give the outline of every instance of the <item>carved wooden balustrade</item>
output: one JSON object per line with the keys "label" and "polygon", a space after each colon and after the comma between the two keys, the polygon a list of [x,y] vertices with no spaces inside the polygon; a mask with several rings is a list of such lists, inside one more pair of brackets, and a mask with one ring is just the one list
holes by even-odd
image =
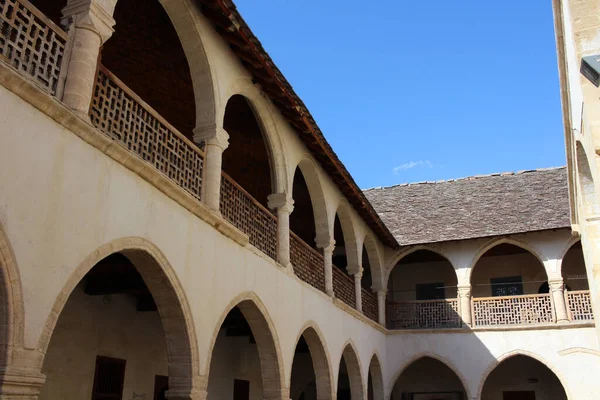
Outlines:
{"label": "carved wooden balustrade", "polygon": [[378,304],[377,297],[376,293],[373,292],[364,288],[361,288],[362,308],[363,314],[372,320],[378,323],[379,319]]}
{"label": "carved wooden balustrade", "polygon": [[277,257],[277,218],[256,200],[238,184],[231,178],[227,174],[223,173],[221,183],[220,209],[224,218],[243,232],[249,236],[249,242],[268,256],[276,261]]}
{"label": "carved wooden balustrade", "polygon": [[335,296],[342,301],[351,307],[356,309],[356,303],[355,288],[354,279],[346,274],[340,269],[334,265],[332,267],[333,289]]}
{"label": "carved wooden balustrade", "polygon": [[61,78],[60,74],[68,36],[64,31],[45,16],[27,0],[0,0],[0,58],[19,71],[30,77],[41,87],[52,95],[56,94]]}
{"label": "carved wooden balustrade", "polygon": [[582,291],[570,291],[566,292],[566,298],[569,315],[570,320],[575,321],[590,321],[594,319],[591,303],[590,290],[584,290]]}
{"label": "carved wooden balustrade", "polygon": [[179,132],[122,82],[105,68],[100,67],[94,92],[90,113],[91,122],[100,130],[139,157],[153,166],[197,199],[200,199],[203,153],[196,145]]}
{"label": "carved wooden balustrade", "polygon": [[462,323],[458,311],[458,303],[457,299],[441,299],[437,300],[425,300],[398,302],[388,302],[386,309],[387,325],[388,329],[426,329],[455,328],[460,327]]}
{"label": "carved wooden balustrade", "polygon": [[532,295],[509,296],[477,298],[472,298],[473,326],[513,325],[514,324],[536,324],[551,323],[555,321],[555,317],[550,294],[530,294]]}
{"label": "carved wooden balustrade", "polygon": [[325,292],[324,259],[322,255],[303,241],[296,235],[292,232],[290,232],[290,258],[296,275],[301,279],[316,288],[324,292]]}

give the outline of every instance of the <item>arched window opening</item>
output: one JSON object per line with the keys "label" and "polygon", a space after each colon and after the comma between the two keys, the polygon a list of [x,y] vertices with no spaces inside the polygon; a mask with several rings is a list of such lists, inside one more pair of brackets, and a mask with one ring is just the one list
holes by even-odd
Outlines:
{"label": "arched window opening", "polygon": [[543,264],[530,252],[518,246],[506,242],[490,248],[476,263],[471,276],[472,293],[473,297],[490,297],[511,296],[529,294],[537,294],[548,279]]}
{"label": "arched window opening", "polygon": [[247,300],[240,303],[229,311],[220,327],[215,344],[212,350],[208,384],[208,400],[247,398],[274,399],[276,393],[281,393],[278,359],[275,342],[266,320],[258,308],[252,301]]}
{"label": "arched window opening", "polygon": [[345,242],[343,229],[340,220],[339,215],[336,213],[334,224],[334,233],[335,247],[332,259],[333,260],[333,264],[347,273],[348,259]]}
{"label": "arched window opening", "polygon": [[293,188],[294,210],[290,216],[290,229],[307,244],[316,249],[315,237],[316,239],[316,231],[314,211],[310,193],[304,176],[299,166],[294,173]]}
{"label": "arched window opening", "polygon": [[62,12],[63,8],[67,5],[67,0],[30,0],[31,4],[44,14],[48,18],[57,25],[62,26],[61,22],[62,18]]}
{"label": "arched window opening", "polygon": [[301,336],[296,347],[294,357],[292,368],[290,391],[291,400],[317,400],[317,391],[316,376],[312,358],[308,344],[303,336]]}
{"label": "arched window opening", "polygon": [[101,63],[159,114],[190,140],[192,140],[196,113],[193,85],[187,59],[177,33],[164,9],[158,0],[143,1],[139,0],[119,0],[114,11],[115,31],[112,36],[104,45],[101,52]]}
{"label": "arched window opening", "polygon": [[362,287],[368,291],[372,291],[372,272],[370,264],[369,257],[366,246],[363,244],[362,253],[362,262],[363,274],[361,282]]}
{"label": "arched window opening", "polygon": [[581,244],[579,240],[570,248],[563,259],[561,270],[566,289],[569,291],[589,290],[589,283],[588,283],[586,267]]}
{"label": "arched window opening", "polygon": [[437,399],[460,400],[466,399],[466,391],[460,379],[452,369],[442,362],[430,357],[423,357],[414,362],[404,370],[398,378],[392,390],[391,400],[420,399]]}
{"label": "arched window opening", "polygon": [[[185,354],[186,347],[191,353],[184,315],[174,290],[169,286],[160,266],[147,254],[140,251],[124,253],[115,253],[103,259],[92,268],[72,291],[59,317],[51,336],[42,371],[48,377],[41,390],[40,399],[77,398],[130,398],[134,392],[158,393],[165,392],[169,386],[169,376],[187,388],[193,384],[184,380],[191,379],[191,354]],[[161,320],[161,314],[167,317]]]}
{"label": "arched window opening", "polygon": [[222,169],[262,205],[267,207],[267,197],[273,192],[270,158],[260,125],[248,100],[240,95],[234,95],[229,100],[226,107],[224,118],[224,128],[229,134],[229,146],[223,154]]}
{"label": "arched window opening", "polygon": [[560,381],[550,369],[540,362],[530,357],[522,355],[518,355],[509,358],[500,363],[488,376],[484,383],[481,398],[483,400],[494,400],[500,398],[508,400],[548,399],[559,400],[566,400],[567,398],[565,391]]}
{"label": "arched window opening", "polygon": [[427,250],[418,250],[402,258],[393,269],[388,280],[388,288],[387,297],[388,301],[398,302],[420,300],[431,300],[453,298],[457,298],[457,279],[456,274],[452,265],[446,258],[434,252]]}

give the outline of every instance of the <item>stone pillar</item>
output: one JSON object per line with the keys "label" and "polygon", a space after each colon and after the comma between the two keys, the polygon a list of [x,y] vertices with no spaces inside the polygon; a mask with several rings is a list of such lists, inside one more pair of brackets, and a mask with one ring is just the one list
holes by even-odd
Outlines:
{"label": "stone pillar", "polygon": [[205,142],[205,157],[203,167],[203,177],[201,195],[201,201],[208,207],[215,212],[220,213],[220,197],[222,164],[222,155],[229,145],[229,134],[222,128],[213,126],[208,128],[196,128],[194,131],[194,141],[197,143]]}
{"label": "stone pillar", "polygon": [[323,249],[324,263],[325,289],[326,293],[331,297],[334,297],[333,284],[332,260],[333,254],[335,247],[335,240],[331,239],[329,241],[323,242],[318,242],[317,247]]}
{"label": "stone pillar", "polygon": [[37,400],[41,389],[46,379],[45,375],[36,370],[11,366],[8,366],[0,369],[0,400],[12,400],[16,399],[23,400]]}
{"label": "stone pillar", "polygon": [[272,194],[268,196],[268,204],[269,208],[277,210],[278,221],[277,230],[277,259],[280,264],[286,268],[292,269],[290,258],[290,225],[289,220],[294,208],[294,200],[285,193],[280,193],[276,194]]}
{"label": "stone pillar", "polygon": [[549,280],[549,284],[551,299],[554,305],[554,309],[556,314],[557,323],[568,323],[569,321],[565,298],[564,291],[564,283],[563,279],[556,279],[552,280]]}
{"label": "stone pillar", "polygon": [[386,306],[387,290],[381,289],[377,292],[377,293],[379,320],[380,324],[385,327],[386,325]]}
{"label": "stone pillar", "polygon": [[89,120],[89,113],[95,82],[100,48],[112,35],[115,22],[112,16],[116,2],[116,0],[69,0],[63,11],[63,22],[73,25],[74,29],[72,48],[69,61],[62,102],[72,109],[82,118]]}
{"label": "stone pillar", "polygon": [[355,293],[356,303],[356,309],[360,312],[362,313],[362,292],[361,288],[362,288],[361,282],[362,282],[363,269],[361,268],[360,267],[359,271],[354,274]]}
{"label": "stone pillar", "polygon": [[466,285],[464,286],[458,286],[458,296],[460,315],[464,325],[468,326],[472,326],[472,313],[471,290],[471,285]]}

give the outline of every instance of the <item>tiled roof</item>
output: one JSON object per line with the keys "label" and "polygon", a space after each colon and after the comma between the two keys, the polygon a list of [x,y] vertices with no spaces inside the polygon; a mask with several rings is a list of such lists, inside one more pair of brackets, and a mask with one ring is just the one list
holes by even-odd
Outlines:
{"label": "tiled roof", "polygon": [[570,227],[569,203],[566,167],[486,175],[446,181],[414,183],[366,190],[365,194],[400,245],[408,245],[458,240]]}

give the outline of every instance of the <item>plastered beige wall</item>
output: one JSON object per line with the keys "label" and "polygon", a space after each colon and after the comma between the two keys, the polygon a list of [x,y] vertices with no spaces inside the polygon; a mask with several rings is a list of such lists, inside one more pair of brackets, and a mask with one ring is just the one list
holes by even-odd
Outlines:
{"label": "plastered beige wall", "polygon": [[455,271],[451,264],[447,262],[429,262],[419,263],[399,264],[392,272],[388,287],[388,299],[395,301],[409,301],[416,300],[416,284],[433,283],[444,283],[446,298],[457,298],[457,280]]}
{"label": "plastered beige wall", "polygon": [[523,288],[524,294],[537,294],[540,286],[548,280],[544,267],[531,253],[516,254],[487,257],[482,257],[477,263],[471,275],[472,295],[475,297],[487,297],[492,296],[492,292],[491,279],[518,276],[522,276]]}

